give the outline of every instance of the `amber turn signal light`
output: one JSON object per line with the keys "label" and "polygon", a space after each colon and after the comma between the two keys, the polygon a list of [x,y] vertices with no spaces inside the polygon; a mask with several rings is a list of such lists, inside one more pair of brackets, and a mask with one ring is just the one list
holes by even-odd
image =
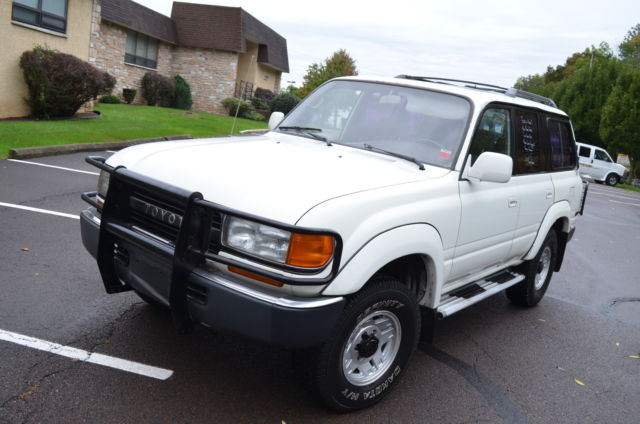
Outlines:
{"label": "amber turn signal light", "polygon": [[278,287],[282,287],[283,283],[252,273],[235,267],[229,266],[229,271],[233,272],[248,278],[252,279],[274,286]]}
{"label": "amber turn signal light", "polygon": [[334,240],[332,236],[326,235],[316,235],[292,233],[289,246],[286,262],[288,265],[307,268],[316,268],[324,266],[332,257],[334,248]]}

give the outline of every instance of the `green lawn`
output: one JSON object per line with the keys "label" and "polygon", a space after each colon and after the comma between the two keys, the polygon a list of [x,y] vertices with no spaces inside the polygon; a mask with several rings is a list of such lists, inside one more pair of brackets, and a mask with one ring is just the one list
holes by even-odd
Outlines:
{"label": "green lawn", "polygon": [[[190,134],[194,137],[221,136],[230,134],[233,118],[201,112],[186,111],[159,107],[103,104],[96,104],[95,109],[102,113],[101,118],[75,121],[20,121],[12,122],[0,121],[0,158],[6,158],[9,149],[15,148],[90,142],[113,141],[184,134]],[[235,130],[266,128],[267,123],[242,119],[238,119]]]}
{"label": "green lawn", "polygon": [[640,187],[624,184],[618,184],[617,187],[633,191],[640,192]]}

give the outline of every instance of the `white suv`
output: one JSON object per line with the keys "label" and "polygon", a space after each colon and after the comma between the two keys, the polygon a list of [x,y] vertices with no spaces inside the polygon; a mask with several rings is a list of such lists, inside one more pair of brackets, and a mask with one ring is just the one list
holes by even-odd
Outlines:
{"label": "white suv", "polygon": [[107,293],[135,290],[147,302],[169,308],[179,329],[185,331],[195,322],[294,350],[296,364],[329,407],[345,412],[375,404],[395,386],[420,338],[429,342],[435,322],[502,290],[516,304],[533,307],[544,296],[553,272],[558,271],[586,194],[578,170],[575,140],[569,118],[548,99],[515,90],[481,84],[422,77],[403,76],[381,79],[355,77],[334,79],[321,86],[285,117],[275,114],[267,134],[157,143],[130,147],[105,160],[91,156],[88,161],[102,170],[97,191],[82,195],[92,206],[81,214],[82,242],[96,259]]}

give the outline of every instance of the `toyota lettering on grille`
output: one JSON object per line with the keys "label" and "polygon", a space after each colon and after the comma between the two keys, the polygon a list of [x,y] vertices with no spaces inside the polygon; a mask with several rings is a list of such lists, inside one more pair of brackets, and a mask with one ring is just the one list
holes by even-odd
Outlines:
{"label": "toyota lettering on grille", "polygon": [[154,219],[176,228],[180,228],[182,221],[182,216],[160,207],[147,202],[135,197],[130,197],[130,204],[131,208],[148,216]]}

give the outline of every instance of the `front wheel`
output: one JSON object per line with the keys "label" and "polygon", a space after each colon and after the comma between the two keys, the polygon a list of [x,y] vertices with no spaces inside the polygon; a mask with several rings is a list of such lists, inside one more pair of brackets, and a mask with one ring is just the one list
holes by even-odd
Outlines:
{"label": "front wheel", "polygon": [[616,174],[612,173],[608,175],[606,179],[606,184],[610,186],[614,186],[618,184],[619,180],[619,176]]}
{"label": "front wheel", "polygon": [[389,393],[406,367],[408,361],[417,344],[420,332],[420,316],[418,304],[413,293],[404,285],[394,278],[385,277],[373,280],[360,292],[354,296],[345,309],[335,331],[335,336],[324,344],[317,353],[315,364],[315,378],[316,388],[326,405],[339,412],[347,412],[367,407],[376,403]]}
{"label": "front wheel", "polygon": [[550,230],[545,239],[538,253],[534,259],[527,261],[521,265],[520,270],[525,275],[525,279],[521,282],[511,287],[506,290],[507,297],[515,304],[528,307],[534,306],[540,302],[546,292],[555,268],[558,248],[557,243],[557,236],[555,230]]}

